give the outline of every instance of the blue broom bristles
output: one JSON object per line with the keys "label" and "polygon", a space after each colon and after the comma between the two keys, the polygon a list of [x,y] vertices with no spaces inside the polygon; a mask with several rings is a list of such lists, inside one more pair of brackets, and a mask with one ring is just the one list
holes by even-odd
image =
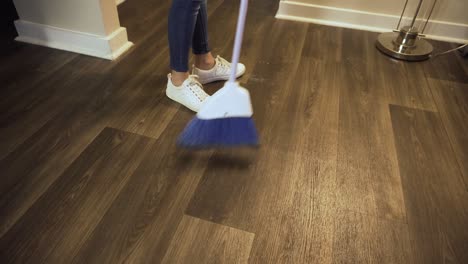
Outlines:
{"label": "blue broom bristles", "polygon": [[187,148],[199,148],[222,147],[251,146],[258,146],[258,135],[252,118],[248,117],[239,117],[212,119],[206,120],[195,117],[189,123],[179,138],[178,143],[179,146]]}

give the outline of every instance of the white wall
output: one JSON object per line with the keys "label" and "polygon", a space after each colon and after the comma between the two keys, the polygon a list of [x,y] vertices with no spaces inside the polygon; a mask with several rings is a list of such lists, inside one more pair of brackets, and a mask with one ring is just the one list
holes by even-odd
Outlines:
{"label": "white wall", "polygon": [[[101,1],[97,0],[33,0],[13,0],[19,16],[22,20],[67,29],[99,35],[107,35],[101,13]],[[103,4],[107,4],[105,0]]]}
{"label": "white wall", "polygon": [[131,42],[128,42],[126,30],[120,26],[117,10],[116,0],[13,0],[20,19],[15,22],[19,36],[17,40],[86,54],[109,59],[114,59],[131,46]]}
{"label": "white wall", "polygon": [[[300,20],[332,25],[354,28],[366,29],[376,31],[387,31],[395,27],[404,5],[405,0],[281,0],[277,17],[287,19]],[[432,37],[438,39],[460,42],[464,42],[468,41],[468,0],[438,0],[430,23],[427,29],[427,33]],[[412,17],[419,1],[417,0],[409,0],[407,11],[405,17]],[[430,8],[434,0],[425,0],[423,3],[422,12],[420,16],[424,18],[428,15]]]}
{"label": "white wall", "polygon": [[[362,11],[392,15],[400,15],[406,0],[294,0],[297,2],[342,8],[355,9]],[[468,24],[468,0],[438,0],[437,6],[434,12],[433,17],[434,20],[439,20],[448,22]],[[418,0],[409,0],[408,8],[410,12],[406,15],[414,14],[415,7],[417,6]],[[433,4],[433,0],[424,0],[422,10],[428,10],[429,6]]]}

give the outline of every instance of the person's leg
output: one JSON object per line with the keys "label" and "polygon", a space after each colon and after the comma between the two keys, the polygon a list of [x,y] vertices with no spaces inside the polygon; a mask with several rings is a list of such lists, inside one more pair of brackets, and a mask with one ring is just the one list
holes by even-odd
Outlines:
{"label": "person's leg", "polygon": [[[196,22],[195,27],[192,44],[193,52],[195,55],[195,66],[193,70],[193,74],[198,76],[200,83],[204,84],[216,81],[228,80],[231,72],[232,64],[218,55],[215,59],[210,51],[210,48],[208,42],[208,28],[206,0],[193,0],[196,1],[202,1]],[[245,73],[245,65],[239,63],[237,66],[237,71],[236,76],[239,77]]]}
{"label": "person's leg", "polygon": [[209,43],[208,38],[208,30],[207,7],[207,0],[201,0],[200,7],[195,25],[192,44],[193,53],[195,54],[195,65],[197,68],[207,70],[213,68],[215,60],[210,51]]}
{"label": "person's leg", "polygon": [[179,103],[196,112],[197,113],[209,96],[204,90],[202,86],[196,77],[190,76],[188,70],[189,54],[196,22],[202,0],[173,0],[169,16],[169,28],[170,63],[172,71],[168,76],[168,80],[166,88],[166,95],[171,99]]}
{"label": "person's leg", "polygon": [[181,85],[189,76],[189,70],[188,66],[190,46],[191,46],[195,26],[202,1],[200,0],[173,0],[169,15],[168,30],[170,53],[170,64],[172,72],[171,77],[173,84],[177,86]]}

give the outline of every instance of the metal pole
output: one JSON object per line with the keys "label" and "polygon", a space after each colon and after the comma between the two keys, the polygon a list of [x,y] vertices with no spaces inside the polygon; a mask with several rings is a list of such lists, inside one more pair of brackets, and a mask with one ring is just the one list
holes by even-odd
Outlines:
{"label": "metal pole", "polygon": [[423,2],[423,0],[420,0],[420,1],[417,8],[416,12],[411,24],[411,29],[413,28],[418,15],[420,11],[421,6]]}
{"label": "metal pole", "polygon": [[424,26],[421,32],[421,34],[424,34],[425,30],[430,18],[431,18],[432,15],[435,7],[438,0],[434,0],[434,2],[432,6],[431,10]]}
{"label": "metal pole", "polygon": [[397,26],[396,29],[397,30],[399,29],[400,25],[401,22],[405,11],[408,3],[408,0],[406,0],[404,7],[402,12]]}

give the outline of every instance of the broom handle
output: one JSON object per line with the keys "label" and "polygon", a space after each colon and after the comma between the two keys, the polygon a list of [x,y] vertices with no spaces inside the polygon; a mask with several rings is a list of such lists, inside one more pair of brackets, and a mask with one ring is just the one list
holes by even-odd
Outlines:
{"label": "broom handle", "polygon": [[239,14],[237,24],[235,39],[232,59],[231,76],[230,74],[229,82],[236,82],[237,66],[239,60],[241,49],[244,30],[246,17],[247,13],[248,0],[241,0],[241,2]]}

